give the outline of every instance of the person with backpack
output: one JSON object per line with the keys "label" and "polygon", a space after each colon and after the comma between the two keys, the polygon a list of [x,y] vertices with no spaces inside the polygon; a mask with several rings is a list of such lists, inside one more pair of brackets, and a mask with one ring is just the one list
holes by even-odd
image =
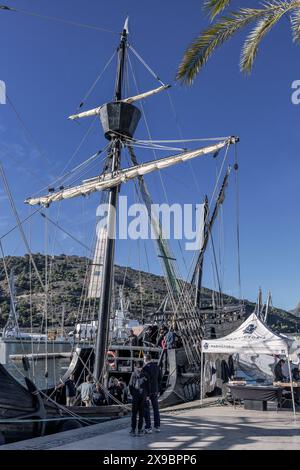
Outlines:
{"label": "person with backpack", "polygon": [[143,433],[144,407],[146,398],[149,394],[149,384],[148,379],[142,368],[144,364],[139,362],[135,367],[135,369],[131,376],[129,383],[129,390],[132,397],[132,406],[131,429],[130,434],[135,437],[136,433],[137,417],[138,415],[138,435],[142,435]]}

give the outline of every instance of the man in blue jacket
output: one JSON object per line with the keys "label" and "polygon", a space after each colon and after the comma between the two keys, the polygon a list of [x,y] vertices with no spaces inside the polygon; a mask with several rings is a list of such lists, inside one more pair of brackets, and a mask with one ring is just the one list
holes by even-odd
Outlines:
{"label": "man in blue jacket", "polygon": [[150,400],[152,405],[154,417],[154,428],[156,432],[160,432],[160,417],[158,399],[162,377],[160,368],[155,361],[153,362],[150,354],[145,355],[145,364],[143,368],[144,373],[148,379],[149,395],[146,400],[145,403],[144,418],[145,416],[145,434],[152,433],[151,421],[150,412]]}

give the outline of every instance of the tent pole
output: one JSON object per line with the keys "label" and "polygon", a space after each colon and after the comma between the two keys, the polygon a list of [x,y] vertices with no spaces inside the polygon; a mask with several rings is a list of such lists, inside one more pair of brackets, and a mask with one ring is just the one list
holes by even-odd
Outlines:
{"label": "tent pole", "polygon": [[201,407],[203,404],[203,369],[204,357],[203,359],[204,354],[202,350],[201,353],[201,359],[200,376],[200,401]]}
{"label": "tent pole", "polygon": [[293,378],[292,378],[290,362],[289,354],[287,354],[288,363],[288,367],[290,380],[290,386],[291,390],[292,398],[293,411],[294,419],[296,419],[295,402],[294,396],[293,383]]}

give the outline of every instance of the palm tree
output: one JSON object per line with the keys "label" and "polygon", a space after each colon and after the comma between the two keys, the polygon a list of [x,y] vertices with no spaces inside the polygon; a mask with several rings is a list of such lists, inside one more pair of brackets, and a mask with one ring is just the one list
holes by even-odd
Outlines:
{"label": "palm tree", "polygon": [[247,73],[251,72],[258,49],[260,43],[263,38],[275,25],[280,20],[286,16],[290,22],[294,42],[300,43],[300,1],[292,0],[283,1],[277,0],[271,0],[262,4],[260,8],[241,8],[234,12],[230,12],[229,15],[215,19],[224,9],[228,9],[231,0],[204,0],[204,7],[208,12],[213,23],[196,38],[187,49],[177,72],[177,79],[186,83],[191,84],[196,76],[207,62],[209,58],[215,50],[236,33],[246,27],[252,24],[252,28],[245,41],[241,51],[240,66],[241,71]]}

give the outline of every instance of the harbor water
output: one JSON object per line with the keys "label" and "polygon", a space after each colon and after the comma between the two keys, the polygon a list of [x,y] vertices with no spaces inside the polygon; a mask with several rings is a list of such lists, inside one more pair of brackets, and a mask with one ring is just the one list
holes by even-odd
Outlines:
{"label": "harbor water", "polygon": [[34,382],[38,388],[42,389],[54,386],[59,382],[60,377],[64,375],[70,363],[70,358],[66,357],[48,357],[48,359],[42,358],[37,358],[29,360],[29,370],[25,372],[21,358],[18,360],[12,360],[9,356],[14,355],[38,354],[47,353],[60,353],[71,352],[72,348],[72,344],[67,342],[48,342],[48,344],[41,342],[33,343],[30,341],[11,341],[5,342],[1,341],[0,346],[0,361],[11,374],[24,385],[24,377],[26,376]]}

